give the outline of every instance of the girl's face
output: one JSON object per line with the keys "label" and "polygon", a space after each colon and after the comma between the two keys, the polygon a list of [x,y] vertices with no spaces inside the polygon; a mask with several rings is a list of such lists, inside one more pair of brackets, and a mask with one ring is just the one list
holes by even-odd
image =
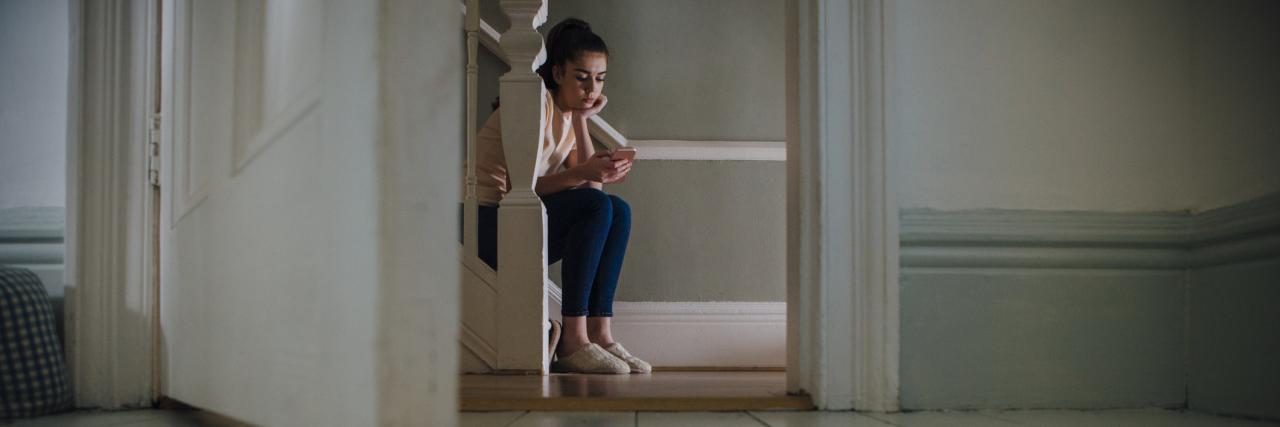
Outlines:
{"label": "girl's face", "polygon": [[606,55],[596,52],[582,52],[576,60],[566,62],[563,67],[557,65],[553,70],[553,76],[559,85],[557,96],[560,105],[575,109],[586,109],[593,106],[601,93],[604,84],[607,62]]}

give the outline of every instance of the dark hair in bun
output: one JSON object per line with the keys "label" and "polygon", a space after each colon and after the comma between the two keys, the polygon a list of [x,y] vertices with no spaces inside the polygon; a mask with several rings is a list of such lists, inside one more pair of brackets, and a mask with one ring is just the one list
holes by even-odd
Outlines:
{"label": "dark hair in bun", "polygon": [[553,91],[557,90],[559,85],[555,81],[552,72],[553,66],[559,66],[563,69],[565,64],[570,61],[577,60],[582,53],[590,52],[604,54],[607,59],[609,55],[607,47],[601,37],[594,33],[587,22],[574,18],[566,18],[551,29],[546,38],[547,60],[538,68],[537,72],[543,79],[547,89]]}

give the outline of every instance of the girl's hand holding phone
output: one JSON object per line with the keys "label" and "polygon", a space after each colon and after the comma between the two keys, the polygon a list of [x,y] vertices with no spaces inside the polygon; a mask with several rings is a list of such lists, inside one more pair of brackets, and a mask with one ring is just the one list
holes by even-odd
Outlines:
{"label": "girl's hand holding phone", "polygon": [[625,178],[631,167],[632,161],[627,158],[619,158],[615,160],[614,153],[607,150],[602,150],[597,152],[586,162],[582,166],[584,169],[585,179],[606,184],[613,183],[622,182]]}

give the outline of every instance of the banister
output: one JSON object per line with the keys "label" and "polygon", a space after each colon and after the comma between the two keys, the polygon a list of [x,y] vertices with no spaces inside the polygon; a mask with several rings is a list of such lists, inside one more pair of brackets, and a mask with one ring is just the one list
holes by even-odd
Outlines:
{"label": "banister", "polygon": [[499,203],[497,219],[498,286],[496,312],[502,313],[495,340],[497,370],[548,373],[546,295],[546,212],[534,189],[541,166],[542,142],[546,126],[545,105],[546,91],[541,77],[534,72],[546,59],[543,37],[535,29],[546,21],[546,0],[501,0],[499,4],[513,25],[498,39],[512,68],[499,79],[499,92],[504,102],[502,114],[502,148],[506,161],[509,189]]}

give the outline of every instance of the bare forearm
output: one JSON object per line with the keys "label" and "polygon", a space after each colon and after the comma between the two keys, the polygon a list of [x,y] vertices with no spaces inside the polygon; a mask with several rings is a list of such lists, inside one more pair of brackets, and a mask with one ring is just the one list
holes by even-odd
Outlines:
{"label": "bare forearm", "polygon": [[538,196],[542,196],[573,188],[580,187],[589,182],[587,179],[583,178],[577,169],[569,169],[539,177],[535,185],[535,192]]}
{"label": "bare forearm", "polygon": [[[572,117],[572,125],[574,129],[576,149],[578,164],[584,164],[594,155],[595,150],[590,138],[589,131],[587,124],[587,118],[575,113]],[[592,188],[598,189],[602,189],[603,185],[601,182],[593,181],[587,181],[587,185]]]}

